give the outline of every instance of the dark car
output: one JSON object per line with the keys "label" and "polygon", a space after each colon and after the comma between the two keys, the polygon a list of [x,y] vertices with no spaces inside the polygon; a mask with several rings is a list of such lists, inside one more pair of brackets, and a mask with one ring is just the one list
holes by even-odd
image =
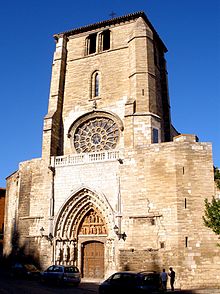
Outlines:
{"label": "dark car", "polygon": [[155,272],[137,272],[126,271],[122,272],[117,272],[112,275],[99,286],[99,294],[126,293],[134,294],[149,293],[160,293],[161,285],[160,278],[160,274]]}
{"label": "dark car", "polygon": [[11,276],[17,278],[38,279],[39,279],[41,275],[40,271],[35,265],[31,264],[24,264],[17,262],[18,263],[14,263],[11,267]]}
{"label": "dark car", "polygon": [[81,281],[81,275],[78,268],[75,266],[74,266],[53,265],[43,272],[42,271],[41,278],[42,282],[53,283],[57,284],[55,285],[69,284],[73,284],[76,286],[78,286]]}

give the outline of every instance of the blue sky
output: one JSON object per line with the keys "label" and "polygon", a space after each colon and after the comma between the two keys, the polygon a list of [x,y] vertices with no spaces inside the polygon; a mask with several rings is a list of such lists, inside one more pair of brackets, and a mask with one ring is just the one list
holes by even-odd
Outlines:
{"label": "blue sky", "polygon": [[1,82],[0,116],[1,136],[0,169],[0,187],[6,187],[5,178],[16,170],[20,162],[34,158],[41,157],[41,147],[43,119],[47,112],[52,60],[55,44],[53,40],[53,34],[101,21],[109,19],[112,10],[119,16],[143,10],[168,48],[168,52],[166,56],[168,68],[169,91],[171,103],[172,121],[177,130],[182,133],[192,133],[197,135],[202,142],[212,142],[214,164],[220,168],[220,0],[205,1],[197,0],[134,0],[101,0],[83,0],[79,1],[59,0],[19,0],[21,1],[11,0],[0,3],[0,23],[1,31],[0,42],[1,64],[0,78]]}

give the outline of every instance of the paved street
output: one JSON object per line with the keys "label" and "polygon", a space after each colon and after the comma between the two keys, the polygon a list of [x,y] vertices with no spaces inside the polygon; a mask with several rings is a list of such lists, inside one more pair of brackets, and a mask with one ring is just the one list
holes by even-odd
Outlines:
{"label": "paved street", "polygon": [[93,283],[83,282],[83,280],[81,284],[79,287],[69,286],[65,286],[59,287],[50,285],[46,285],[42,284],[38,281],[31,281],[16,279],[6,278],[2,279],[1,277],[0,282],[0,294],[52,294],[50,293],[57,294],[55,293],[63,294],[61,293],[70,294],[88,294],[86,293],[93,294],[98,293],[98,285],[97,283]]}
{"label": "paved street", "polygon": [[[12,278],[8,273],[1,269],[0,270],[0,294],[58,294],[98,294],[98,286],[100,281],[90,281],[83,279],[79,287],[70,286],[66,286],[58,287],[56,286],[43,284],[39,281],[32,280],[16,279]],[[172,293],[169,289],[166,293],[185,294],[220,294],[220,289],[199,289],[195,290],[181,291],[177,289]]]}
{"label": "paved street", "polygon": [[[82,280],[82,282],[79,287],[68,286],[64,286],[60,287],[49,285],[45,285],[37,281],[30,281],[19,279],[13,279],[9,277],[5,276],[0,276],[0,294],[57,294],[93,294],[98,293],[98,282],[90,282]],[[199,290],[185,291],[176,290],[172,293],[169,289],[167,293],[184,294],[220,294],[220,290],[214,289],[203,289]]]}

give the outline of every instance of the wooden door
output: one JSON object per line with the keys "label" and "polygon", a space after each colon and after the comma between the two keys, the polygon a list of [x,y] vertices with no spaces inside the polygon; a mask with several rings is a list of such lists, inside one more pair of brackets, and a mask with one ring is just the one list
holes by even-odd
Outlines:
{"label": "wooden door", "polygon": [[84,243],[82,250],[83,250],[82,255],[83,260],[82,261],[82,267],[83,265],[82,271],[83,277],[90,278],[103,278],[104,276],[104,244],[100,242],[96,242],[94,241],[92,242]]}

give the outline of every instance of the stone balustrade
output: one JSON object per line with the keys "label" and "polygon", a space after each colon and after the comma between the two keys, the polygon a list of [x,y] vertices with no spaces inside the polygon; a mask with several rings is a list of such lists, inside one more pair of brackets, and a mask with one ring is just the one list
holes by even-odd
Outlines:
{"label": "stone balustrade", "polygon": [[120,158],[120,154],[119,150],[115,150],[113,151],[106,151],[89,153],[73,154],[72,155],[58,156],[51,157],[51,165],[52,167],[56,167],[72,165],[76,165],[81,164],[98,162],[111,161],[119,160]]}

